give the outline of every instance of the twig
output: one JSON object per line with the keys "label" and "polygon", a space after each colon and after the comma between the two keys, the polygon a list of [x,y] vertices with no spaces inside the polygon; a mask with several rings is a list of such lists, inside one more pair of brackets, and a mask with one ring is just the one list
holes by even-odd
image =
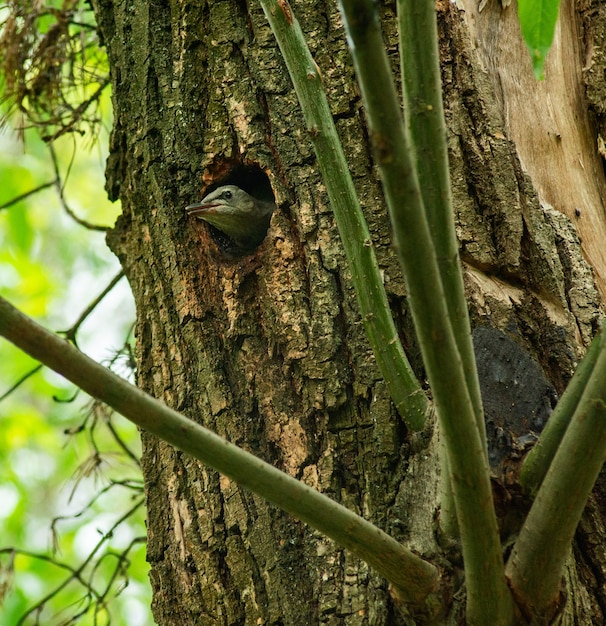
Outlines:
{"label": "twig", "polygon": [[85,309],[71,327],[64,331],[60,331],[66,338],[74,343],[74,345],[77,345],[76,339],[76,335],[79,329],[79,328],[86,319],[102,301],[115,286],[124,275],[124,273],[121,269],[103,290]]}
{"label": "twig", "polygon": [[45,142],[51,143],[64,134],[72,130],[75,125],[81,120],[86,109],[94,102],[98,100],[102,92],[110,83],[110,78],[108,75],[100,84],[98,88],[90,97],[75,108],[72,113],[72,118],[69,124],[60,128],[52,135],[42,137]]}
{"label": "twig", "polygon": [[76,580],[86,588],[94,598],[100,599],[99,595],[92,586],[83,577],[84,570],[92,560],[95,555],[113,534],[116,528],[134,514],[143,504],[144,500],[140,499],[127,512],[123,514],[101,538],[80,565],[79,567],[75,568],[60,562],[46,555],[41,555],[19,550],[19,553],[50,562],[60,568],[68,570],[71,574],[65,580],[60,583],[50,592],[24,613],[20,618],[16,626],[20,626],[24,623],[28,616],[37,611],[41,610],[44,605],[68,585],[72,580]]}
{"label": "twig", "polygon": [[5,393],[0,396],[0,402],[6,398],[18,388],[22,384],[32,376],[42,369],[43,365],[39,364],[31,370],[25,374],[12,385]]}
{"label": "twig", "polygon": [[43,190],[56,185],[59,179],[55,178],[55,179],[46,183],[40,185],[31,190],[19,195],[2,205],[0,205],[0,210],[6,209],[23,200],[30,196],[35,194]]}
{"label": "twig", "polygon": [[[108,227],[94,224],[77,216],[73,210],[68,205],[64,195],[64,189],[65,183],[61,183],[62,180],[57,156],[54,148],[52,144],[49,144],[48,146],[56,176],[55,183],[61,205],[67,214],[78,224],[90,230],[105,232],[108,230]],[[71,162],[69,167],[71,168]]]}

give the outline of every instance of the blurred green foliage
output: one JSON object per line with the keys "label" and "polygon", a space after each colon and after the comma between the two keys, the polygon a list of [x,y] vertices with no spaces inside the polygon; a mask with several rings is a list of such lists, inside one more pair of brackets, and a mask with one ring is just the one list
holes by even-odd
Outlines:
{"label": "blurred green foliage", "polygon": [[[133,514],[115,527],[108,539],[102,540],[119,519],[143,499],[140,469],[118,443],[113,431],[138,458],[140,444],[136,427],[118,416],[109,416],[60,377],[42,368],[28,377],[0,402],[0,549],[11,548],[49,557],[41,558],[6,552],[0,554],[0,625],[16,626],[24,613],[71,576],[68,568],[79,568],[98,544],[98,550],[80,575],[84,584],[73,581],[47,602],[41,614],[33,613],[23,622],[50,625],[66,623],[127,625],[152,624],[145,552],[144,506],[138,506]],[[54,184],[13,203],[14,199],[57,178],[49,148],[32,128],[19,135],[5,127],[0,136],[0,258],[0,294],[46,327],[59,331],[67,329],[119,271],[118,262],[106,246],[103,232],[84,228],[68,215]],[[68,132],[53,143],[65,201],[78,218],[102,226],[112,226],[120,207],[109,202],[103,189],[107,134],[103,128],[96,138]],[[134,312],[127,284],[123,278],[83,324],[77,333],[78,346],[98,361],[114,360],[114,369],[121,375],[132,376],[127,357],[113,358],[123,345],[129,345]],[[6,342],[0,340],[0,398],[38,365],[31,359]],[[108,88],[100,100],[105,127],[111,126]],[[102,596],[99,603],[89,605],[90,594]],[[118,555],[131,545],[123,564]]]}

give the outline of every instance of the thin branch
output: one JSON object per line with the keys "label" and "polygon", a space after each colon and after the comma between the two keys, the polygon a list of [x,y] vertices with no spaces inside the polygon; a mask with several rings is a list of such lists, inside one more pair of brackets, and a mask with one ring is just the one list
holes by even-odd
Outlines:
{"label": "thin branch", "polygon": [[42,369],[43,365],[39,364],[32,369],[26,373],[19,379],[5,392],[0,396],[0,402],[6,398],[32,376]]}
{"label": "thin branch", "polygon": [[43,190],[57,185],[58,180],[56,177],[55,179],[46,183],[40,185],[31,190],[17,196],[0,206],[0,210],[6,209],[31,196]]}
{"label": "thin branch", "polygon": [[137,467],[140,467],[141,463],[139,458],[130,449],[120,436],[111,422],[111,415],[106,421],[106,425],[112,436],[117,445],[123,450],[124,454],[130,458]]}
{"label": "thin branch", "polygon": [[[464,559],[467,594],[467,621],[473,624],[510,624],[513,620],[513,602],[506,583],[496,517],[493,504],[483,428],[479,428],[476,403],[472,402],[467,376],[477,376],[474,359],[463,365],[468,352],[460,350],[445,293],[444,282],[460,269],[455,259],[446,275],[442,276],[416,169],[416,165],[383,41],[376,4],[373,0],[342,0],[341,7],[349,43],[369,123],[370,136],[392,221],[396,247],[408,290],[410,307],[446,447]],[[448,287],[456,308],[461,296],[454,293],[463,284],[460,277]],[[464,316],[457,324],[457,333],[470,334],[468,319]],[[421,38],[425,46],[434,34],[419,29],[413,35]],[[440,250],[438,254],[447,254],[449,250]],[[444,219],[454,219],[451,212]]]}
{"label": "thin branch", "polygon": [[108,540],[112,537],[115,530],[138,510],[143,504],[145,500],[141,499],[136,502],[134,506],[124,513],[101,538],[86,557],[80,565],[76,568],[60,562],[46,555],[41,555],[19,550],[19,553],[50,562],[60,568],[65,569],[71,574],[61,582],[51,591],[34,605],[27,610],[20,618],[16,626],[21,626],[27,618],[31,614],[42,609],[44,605],[66,587],[71,582],[75,580],[88,590],[95,599],[100,599],[100,597],[91,584],[86,581],[83,576],[85,568],[89,565],[95,555]]}
{"label": "thin branch", "polygon": [[0,334],[24,351],[53,369],[94,397],[104,402],[139,426],[177,447],[312,526],[361,558],[392,583],[401,599],[408,604],[428,610],[430,605],[436,607],[441,604],[435,596],[439,582],[437,569],[404,547],[394,539],[369,522],[329,498],[225,440],[183,415],[178,413],[93,361],[66,341],[47,331],[0,298]]}
{"label": "thin branch", "polygon": [[[82,517],[86,512],[90,510],[95,503],[110,491],[117,487],[125,488],[134,492],[138,495],[142,493],[144,486],[142,480],[127,479],[119,481],[112,481],[100,490],[78,511],[69,515],[63,516],[58,516],[52,519],[50,529],[53,540],[53,548],[55,552],[58,550],[58,532],[57,527],[60,522],[67,521],[71,521]],[[70,494],[70,502],[72,496]]]}
{"label": "thin branch", "polygon": [[124,273],[121,269],[103,290],[87,307],[80,315],[71,327],[64,331],[60,331],[65,337],[76,345],[77,345],[76,339],[76,335],[81,325],[94,310],[110,292],[116,285],[124,275]]}
{"label": "thin branch", "polygon": [[64,134],[72,131],[74,127],[80,122],[87,109],[90,105],[98,100],[102,92],[110,83],[110,78],[108,75],[100,84],[98,88],[89,98],[78,105],[71,113],[71,120],[69,124],[59,128],[55,133],[50,136],[46,135],[41,138],[46,142],[51,143]]}
{"label": "thin branch", "polygon": [[[125,577],[126,582],[124,586],[127,584],[126,575],[126,571],[130,563],[128,555],[133,548],[140,544],[146,544],[146,537],[136,537],[120,552],[116,552],[110,551],[104,555],[98,562],[97,567],[101,565],[102,561],[111,558],[118,559],[115,568],[105,586],[105,590],[99,593],[99,599],[103,601],[108,596],[112,586],[120,575]],[[103,603],[104,608],[107,608],[107,604]],[[116,596],[120,594],[121,590],[116,593]]]}
{"label": "thin branch", "polygon": [[67,563],[65,563],[58,561],[53,557],[47,554],[34,552],[27,550],[10,547],[11,548],[0,548],[0,554],[10,554],[14,561],[14,556],[18,555],[27,557],[49,563],[60,569],[67,570],[70,574],[74,575],[77,569]]}
{"label": "thin branch", "polygon": [[[108,230],[108,227],[94,224],[83,219],[77,216],[73,210],[68,205],[64,195],[64,189],[65,183],[61,183],[62,179],[59,166],[57,155],[53,145],[49,143],[48,147],[56,176],[55,184],[61,205],[67,214],[78,224],[90,230],[105,232]],[[71,169],[71,162],[69,167]]]}

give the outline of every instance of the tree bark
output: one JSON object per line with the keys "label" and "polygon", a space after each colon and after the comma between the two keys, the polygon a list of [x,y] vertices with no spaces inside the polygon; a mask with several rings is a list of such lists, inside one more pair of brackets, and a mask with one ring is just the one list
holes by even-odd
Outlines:
{"label": "tree bark", "polygon": [[[106,181],[110,196],[122,200],[123,213],[108,240],[128,275],[137,305],[138,385],[174,408],[347,505],[429,559],[443,553],[435,538],[436,495],[439,471],[434,433],[409,434],[390,402],[363,331],[347,266],[301,113],[285,67],[260,7],[233,1],[172,3],[135,1],[130,4],[94,0],[98,23],[109,54],[115,121]],[[515,6],[504,9],[491,2],[482,10],[441,1],[438,8],[452,178],[458,231],[473,324],[489,370],[499,359],[500,336],[507,337],[532,365],[543,406],[561,393],[597,326],[605,280],[603,172],[595,142],[603,114],[598,96],[587,102],[604,59],[597,23],[605,11],[599,4],[562,5],[559,37],[547,68],[548,78],[566,68],[566,83],[535,87],[515,23]],[[159,624],[413,624],[393,603],[385,582],[361,562],[274,507],[143,432],[143,466],[148,502],[148,546],[155,618]],[[380,260],[391,303],[414,368],[423,377],[406,306],[406,291],[390,243],[388,220],[367,139],[364,117],[336,4],[296,2],[292,4],[318,64]],[[227,182],[275,196],[277,206],[267,237],[255,253],[237,257],[223,254],[220,240],[206,224],[188,219],[183,209],[212,186]],[[600,486],[582,526],[567,576],[567,619],[602,619],[605,564],[594,536],[605,525]],[[525,510],[515,486],[516,465],[524,451],[517,445],[534,425],[497,422],[507,398],[491,388],[495,438],[504,428],[508,436],[505,455],[493,467],[504,536],[514,533]],[[397,74],[397,38],[392,5],[383,6],[385,37]],[[543,113],[558,95],[559,99],[550,118]],[[461,564],[449,553],[453,578]],[[533,90],[532,108],[526,100],[526,90]],[[572,121],[568,127],[558,116],[567,114]]]}

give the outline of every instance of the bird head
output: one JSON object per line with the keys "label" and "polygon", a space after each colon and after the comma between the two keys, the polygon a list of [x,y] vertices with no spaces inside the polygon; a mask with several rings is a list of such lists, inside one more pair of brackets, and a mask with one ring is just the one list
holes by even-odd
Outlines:
{"label": "bird head", "polygon": [[272,201],[265,201],[257,199],[235,185],[225,185],[214,190],[208,194],[199,202],[186,207],[187,213],[207,222],[228,236],[236,245],[244,250],[250,250],[259,245],[266,235],[270,219],[275,206]]}

